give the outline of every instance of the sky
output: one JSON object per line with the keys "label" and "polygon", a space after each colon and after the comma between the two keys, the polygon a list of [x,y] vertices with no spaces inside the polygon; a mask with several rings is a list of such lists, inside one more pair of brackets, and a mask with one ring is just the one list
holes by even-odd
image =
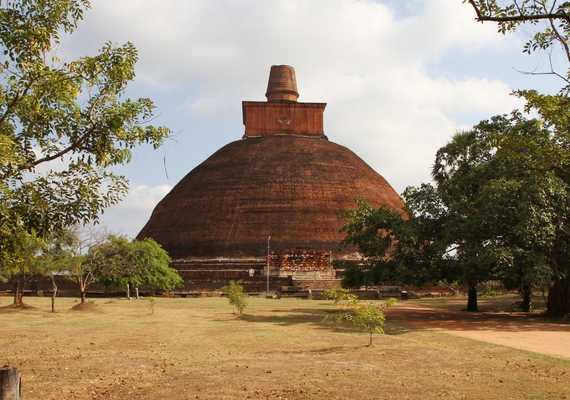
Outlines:
{"label": "sky", "polygon": [[397,191],[429,180],[435,152],[457,132],[468,129],[482,119],[520,107],[520,100],[511,95],[512,90],[526,88],[553,90],[558,85],[549,77],[530,77],[519,72],[541,69],[546,59],[521,55],[522,45],[530,33],[524,30],[515,35],[504,36],[497,33],[495,25],[475,23],[473,11],[460,0],[101,0],[93,0],[92,7],[76,32],[64,40],[57,50],[62,56],[70,58],[94,54],[107,40],[118,45],[130,40],[138,48],[140,58],[136,68],[137,77],[126,92],[129,97],[151,97],[157,106],[155,124],[169,127],[174,135],[158,150],[143,146],[135,150],[132,162],[116,171],[130,179],[130,192],[121,203],[107,210],[100,223],[112,232],[134,236],[147,221],[154,207],[182,177],[224,145],[242,137],[241,100],[264,101],[270,65],[287,64],[295,67],[300,95],[299,102],[328,102],[325,112],[325,133],[331,141],[347,146],[387,179]]}

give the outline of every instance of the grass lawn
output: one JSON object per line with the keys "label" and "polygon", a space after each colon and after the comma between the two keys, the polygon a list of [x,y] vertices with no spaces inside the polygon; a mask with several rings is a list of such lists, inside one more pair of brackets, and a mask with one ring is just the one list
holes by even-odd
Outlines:
{"label": "grass lawn", "polygon": [[0,364],[16,365],[22,371],[24,380],[24,399],[122,399],[460,399],[570,399],[570,361],[450,335],[443,332],[404,327],[401,321],[388,323],[386,335],[376,337],[374,347],[367,347],[367,334],[327,323],[322,317],[333,308],[328,302],[294,299],[275,300],[250,297],[246,315],[239,319],[232,315],[232,309],[224,298],[174,299],[157,299],[153,315],[146,300],[96,299],[96,311],[70,311],[75,299],[58,299],[58,313],[49,313],[49,298],[25,298],[34,309],[17,310],[6,307],[12,299],[0,297]]}

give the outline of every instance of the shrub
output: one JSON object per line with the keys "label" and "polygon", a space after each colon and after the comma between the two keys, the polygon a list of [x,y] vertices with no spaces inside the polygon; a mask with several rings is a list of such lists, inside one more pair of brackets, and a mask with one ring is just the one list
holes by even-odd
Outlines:
{"label": "shrub", "polygon": [[339,289],[329,289],[324,291],[323,294],[324,297],[329,300],[332,300],[335,305],[336,305],[342,302],[346,302],[350,304],[357,302],[358,299],[356,295],[350,293],[348,289],[341,288]]}
{"label": "shrub", "polygon": [[358,288],[367,284],[367,278],[366,273],[360,266],[354,265],[346,265],[342,277],[342,286],[350,288]]}
{"label": "shrub", "polygon": [[155,310],[155,299],[154,297],[150,297],[149,299],[148,297],[148,303],[150,311],[150,314],[153,315]]}
{"label": "shrub", "polygon": [[247,306],[247,300],[246,302],[247,295],[245,294],[243,286],[233,280],[228,283],[230,284],[223,288],[224,293],[227,297],[230,304],[234,306],[235,309],[234,314],[241,315]]}
{"label": "shrub", "polygon": [[384,313],[385,309],[391,307],[396,303],[396,299],[390,298],[385,303],[378,304],[369,303],[363,304],[356,303],[354,307],[348,312],[342,315],[342,319],[351,323],[356,327],[369,333],[369,342],[368,346],[372,345],[373,336],[375,333],[380,334],[384,334],[384,329],[383,329],[386,318]]}

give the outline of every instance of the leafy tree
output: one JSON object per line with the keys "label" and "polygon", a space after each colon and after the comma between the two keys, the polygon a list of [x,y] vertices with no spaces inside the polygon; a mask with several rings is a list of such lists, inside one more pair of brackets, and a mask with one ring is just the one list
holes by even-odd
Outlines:
{"label": "leafy tree", "polygon": [[45,266],[43,270],[44,276],[48,275],[52,283],[51,304],[52,312],[55,312],[55,300],[57,296],[58,288],[55,276],[60,275],[66,276],[69,272],[69,265],[74,264],[76,256],[73,251],[76,239],[75,232],[71,230],[65,230],[51,235],[46,241],[43,253],[40,257],[41,263]]}
{"label": "leafy tree", "polygon": [[170,266],[171,259],[167,252],[153,239],[148,238],[140,241],[134,241],[130,244],[133,248],[133,262],[136,267],[135,273],[130,277],[131,283],[136,287],[143,287],[151,289],[167,290],[171,290],[181,285],[183,281],[177,271]]}
{"label": "leafy tree", "polygon": [[[130,241],[124,236],[109,235],[105,241],[90,247],[85,260],[88,283],[96,282],[100,282],[107,286],[119,286],[124,287],[130,284],[130,277],[136,273],[136,266],[134,263],[134,253]],[[84,296],[82,293],[82,303]]]}
{"label": "leafy tree", "polygon": [[550,133],[538,120],[527,120],[519,113],[515,112],[510,116],[500,116],[482,122],[471,131],[456,135],[448,145],[438,151],[434,168],[434,175],[443,198],[450,210],[464,220],[450,226],[450,233],[463,241],[475,237],[478,241],[478,253],[483,257],[477,264],[491,269],[491,273],[502,278],[516,277],[523,295],[523,308],[530,310],[532,286],[548,272],[548,258],[557,239],[557,233],[563,227],[568,211],[568,186],[555,172],[561,152]]}
{"label": "leafy tree", "polygon": [[348,288],[359,288],[368,284],[369,280],[368,281],[369,275],[362,266],[351,264],[346,264],[342,276],[342,286]]}
{"label": "leafy tree", "polygon": [[228,299],[229,303],[234,306],[236,315],[241,315],[247,306],[247,295],[245,294],[243,286],[237,282],[232,280],[223,290]]}
{"label": "leafy tree", "polygon": [[7,280],[14,283],[14,305],[20,307],[24,306],[23,302],[24,286],[29,280],[35,276],[44,274],[45,270],[45,264],[40,261],[40,257],[45,246],[45,241],[34,232],[30,233],[22,230],[14,231],[14,235],[11,239],[13,243],[10,257],[0,258],[0,278],[5,281]]}
{"label": "leafy tree", "polygon": [[[466,0],[474,9],[478,22],[497,22],[499,32],[504,34],[515,31],[523,26],[534,28],[534,34],[524,46],[523,52],[530,54],[539,51],[545,51],[549,60],[549,70],[525,72],[530,75],[550,75],[562,81],[562,87],[558,95],[547,95],[528,90],[516,92],[519,96],[524,97],[527,102],[527,111],[532,110],[540,115],[541,122],[550,132],[554,142],[563,150],[558,166],[552,170],[557,176],[569,185],[568,160],[570,121],[570,31],[570,2],[554,0]],[[570,266],[568,261],[568,228],[563,226],[558,233],[558,240],[549,262],[553,271],[551,287],[549,291],[548,312],[554,315],[564,315],[570,313]],[[552,58],[559,51],[567,64],[566,71],[557,71],[554,67],[555,63]]]}
{"label": "leafy tree", "polygon": [[353,303],[351,310],[341,315],[341,320],[347,321],[349,322],[359,329],[366,331],[369,335],[369,342],[368,346],[373,346],[373,334],[384,334],[384,329],[383,328],[386,320],[385,313],[386,308],[392,307],[396,303],[395,299],[389,299],[388,301],[380,303],[368,303],[362,304],[357,302]]}
{"label": "leafy tree", "polygon": [[528,120],[521,114],[516,112],[511,115],[494,117],[477,125],[473,130],[457,134],[449,143],[437,152],[433,173],[436,186],[428,185],[406,189],[404,194],[410,219],[402,219],[398,213],[385,208],[375,209],[363,204],[352,214],[352,218],[346,229],[349,234],[347,241],[357,245],[361,251],[373,264],[372,271],[376,272],[376,279],[406,283],[441,280],[462,280],[469,288],[467,311],[477,311],[477,284],[491,278],[514,282],[523,296],[523,307],[528,311],[531,307],[531,295],[533,286],[549,280],[559,272],[551,266],[558,264],[551,256],[556,243],[565,243],[562,233],[567,229],[568,201],[568,186],[561,174],[555,171],[564,171],[565,149],[559,145],[557,137],[538,120]]}
{"label": "leafy tree", "polygon": [[[133,148],[143,142],[158,147],[169,133],[168,129],[149,125],[155,106],[148,98],[130,99],[125,97],[126,84],[135,78],[134,68],[138,58],[137,51],[132,42],[116,47],[107,42],[96,55],[83,57],[76,60],[60,60],[54,56],[55,46],[60,44],[62,36],[73,32],[90,6],[89,0],[9,0],[1,2],[0,13],[0,257],[5,260],[17,257],[19,246],[17,238],[21,231],[42,237],[78,223],[94,222],[105,208],[118,202],[127,190],[127,180],[109,171],[111,167],[129,162]],[[52,162],[58,162],[59,168],[55,170]]]}
{"label": "leafy tree", "polygon": [[384,333],[383,327],[385,322],[385,315],[381,306],[370,304],[360,305],[355,308],[351,320],[354,325],[368,332],[369,336],[369,342],[368,346],[372,346],[373,335],[376,333],[380,335]]}
{"label": "leafy tree", "polygon": [[447,278],[455,281],[457,276],[450,276],[451,271],[448,267],[450,260],[445,258],[448,248],[448,244],[443,235],[444,229],[448,215],[436,189],[431,185],[425,184],[417,188],[409,187],[403,194],[406,204],[405,214],[385,207],[375,208],[359,200],[356,208],[348,213],[348,224],[342,229],[347,233],[346,244],[357,246],[368,268],[366,281],[375,284],[390,282],[394,284],[420,284]]}
{"label": "leafy tree", "polygon": [[140,241],[129,241],[126,237],[110,235],[106,241],[90,248],[87,259],[90,270],[95,279],[107,285],[113,285],[123,287],[128,287],[169,290],[173,289],[182,283],[182,279],[174,269],[170,267],[170,258],[165,250],[151,238]]}

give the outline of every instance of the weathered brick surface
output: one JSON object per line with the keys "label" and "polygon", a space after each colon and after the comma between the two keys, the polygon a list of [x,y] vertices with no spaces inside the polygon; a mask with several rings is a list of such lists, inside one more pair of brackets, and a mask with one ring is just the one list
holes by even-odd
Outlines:
{"label": "weathered brick surface", "polygon": [[267,136],[279,134],[295,134],[322,137],[324,136],[323,115],[326,103],[279,103],[257,102],[242,102],[243,116],[243,120],[245,127],[245,137],[252,137]]}
{"label": "weathered brick surface", "polygon": [[277,269],[282,273],[307,272],[317,271],[322,272],[332,272],[331,257],[331,252],[321,252],[309,249],[297,249],[295,250],[285,251],[276,253],[276,252],[271,253],[270,260],[270,264],[272,268]]}
{"label": "weathered brick surface", "polygon": [[350,150],[325,139],[292,135],[242,139],[226,145],[184,177],[155,208],[150,219],[138,236],[140,238],[151,237],[161,244],[175,258],[202,257],[257,257],[266,255],[266,237],[271,234],[271,251],[306,248],[322,251],[333,251],[333,257],[342,257],[353,254],[355,250],[339,246],[345,236],[340,230],[346,222],[342,214],[346,209],[355,208],[355,199],[362,199],[376,206],[383,205],[399,210],[403,210],[403,202],[391,186],[378,174]]}

